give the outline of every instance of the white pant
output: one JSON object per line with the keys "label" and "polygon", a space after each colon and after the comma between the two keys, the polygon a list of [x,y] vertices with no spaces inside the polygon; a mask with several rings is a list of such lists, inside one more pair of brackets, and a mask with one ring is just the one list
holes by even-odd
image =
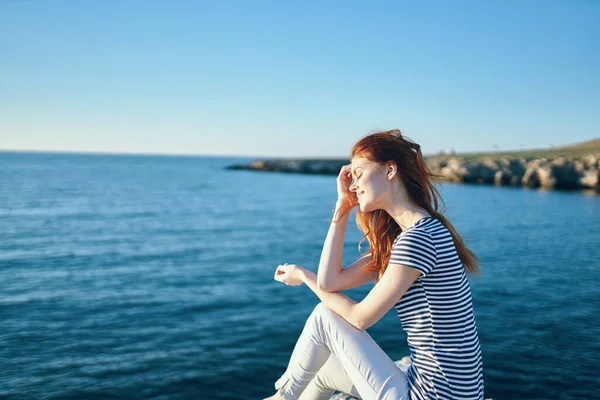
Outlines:
{"label": "white pant", "polygon": [[292,353],[287,370],[275,384],[275,389],[278,390],[285,385],[281,393],[282,397],[287,400],[295,399],[308,400],[325,400],[330,398],[336,390],[346,393],[365,400],[377,399],[394,400],[408,399],[408,383],[405,371],[401,370],[376,343],[367,332],[357,329],[323,304],[319,303],[309,317]]}

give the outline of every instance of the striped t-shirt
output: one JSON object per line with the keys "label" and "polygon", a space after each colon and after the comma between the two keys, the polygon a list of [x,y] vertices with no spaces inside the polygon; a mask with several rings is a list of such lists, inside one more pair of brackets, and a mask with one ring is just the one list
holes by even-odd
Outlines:
{"label": "striped t-shirt", "polygon": [[408,371],[411,399],[483,399],[484,393],[482,361],[480,346],[473,311],[470,287],[462,264],[457,252],[450,233],[437,218],[427,217],[420,220],[410,228],[399,234],[394,243],[390,260],[390,264],[400,264],[419,270],[422,274],[413,284],[395,306],[403,328],[407,334],[412,363]]}

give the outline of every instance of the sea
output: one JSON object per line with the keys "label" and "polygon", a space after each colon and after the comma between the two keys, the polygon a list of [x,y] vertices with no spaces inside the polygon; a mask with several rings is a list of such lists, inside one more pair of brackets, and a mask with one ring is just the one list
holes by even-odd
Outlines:
{"label": "sea", "polygon": [[[318,299],[306,286],[290,287],[273,280],[275,268],[286,261],[316,271],[336,198],[336,177],[226,170],[227,165],[247,163],[248,158],[30,153],[4,152],[0,154],[0,399],[260,399],[274,394],[274,383],[284,371],[299,333]],[[439,188],[446,203],[446,215],[480,260],[481,275],[469,277],[483,357],[486,399],[583,399],[600,398],[600,196],[588,193],[441,183]],[[395,361],[410,354],[399,320],[393,310],[367,331]],[[345,239],[344,266],[360,256],[358,244],[362,234],[351,220]],[[372,287],[368,285],[346,292],[358,302]]]}

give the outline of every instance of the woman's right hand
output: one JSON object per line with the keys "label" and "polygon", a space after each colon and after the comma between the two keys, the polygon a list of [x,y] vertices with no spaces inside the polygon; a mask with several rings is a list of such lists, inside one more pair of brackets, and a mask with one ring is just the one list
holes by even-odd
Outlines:
{"label": "woman's right hand", "polygon": [[355,193],[349,190],[352,182],[351,168],[350,164],[342,166],[339,174],[337,178],[337,188],[338,198],[337,203],[341,204],[349,202],[352,207],[358,205],[357,199]]}

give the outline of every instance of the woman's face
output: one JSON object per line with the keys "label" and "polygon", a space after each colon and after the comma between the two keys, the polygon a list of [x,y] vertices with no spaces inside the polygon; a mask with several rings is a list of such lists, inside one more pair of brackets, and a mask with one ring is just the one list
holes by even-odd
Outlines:
{"label": "woman's face", "polygon": [[385,167],[380,165],[365,158],[353,158],[351,164],[351,170],[353,181],[348,190],[356,193],[359,205],[361,211],[365,212],[369,212],[384,208],[386,198],[391,186],[389,177]]}

